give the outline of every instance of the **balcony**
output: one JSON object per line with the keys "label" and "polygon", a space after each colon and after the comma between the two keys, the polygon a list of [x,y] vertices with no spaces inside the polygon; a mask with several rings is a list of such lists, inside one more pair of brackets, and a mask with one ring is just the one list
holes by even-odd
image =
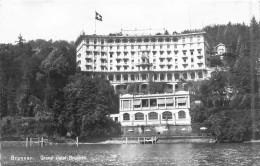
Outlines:
{"label": "balcony", "polygon": [[108,63],[101,63],[100,67],[101,66],[105,66],[106,68],[107,64]]}
{"label": "balcony", "polygon": [[200,64],[203,64],[203,60],[200,60],[196,63]]}
{"label": "balcony", "polygon": [[154,64],[147,62],[139,62],[139,63],[135,65],[137,66],[152,66]]}
{"label": "balcony", "polygon": [[187,55],[183,55],[182,57],[183,59],[187,59],[189,57]]}
{"label": "balcony", "polygon": [[101,59],[106,60],[108,58],[105,56],[101,56],[100,60]]}
{"label": "balcony", "polygon": [[200,58],[204,56],[202,54],[198,54],[197,57]]}

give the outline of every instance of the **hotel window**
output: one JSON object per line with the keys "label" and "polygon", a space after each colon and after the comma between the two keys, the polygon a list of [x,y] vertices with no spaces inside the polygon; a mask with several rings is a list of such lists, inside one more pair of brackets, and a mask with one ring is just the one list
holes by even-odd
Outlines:
{"label": "hotel window", "polygon": [[188,100],[184,97],[178,97],[180,98],[176,98],[176,102],[178,106],[186,106],[186,101]]}
{"label": "hotel window", "polygon": [[94,67],[94,70],[96,70],[96,67]]}
{"label": "hotel window", "polygon": [[192,50],[191,50],[190,53],[192,56],[194,51]]}
{"label": "hotel window", "polygon": [[81,56],[81,54],[78,54],[79,59]]}
{"label": "hotel window", "polygon": [[179,119],[185,119],[186,117],[186,113],[183,111],[179,111],[178,114]]}
{"label": "hotel window", "polygon": [[148,107],[148,99],[142,99],[142,107]]}
{"label": "hotel window", "polygon": [[130,109],[130,100],[123,100],[122,102],[123,110],[127,110]]}
{"label": "hotel window", "polygon": [[131,49],[134,49],[134,46],[132,44]]}
{"label": "hotel window", "polygon": [[144,120],[144,114],[139,112],[140,113],[136,113],[135,116],[135,120]]}
{"label": "hotel window", "polygon": [[203,73],[201,72],[199,72],[198,75],[199,78],[203,78]]}
{"label": "hotel window", "polygon": [[112,63],[112,60],[110,60],[110,63]]}
{"label": "hotel window", "polygon": [[125,51],[127,48],[127,46],[124,46]]}
{"label": "hotel window", "polygon": [[191,62],[194,62],[194,60],[195,59],[191,58]]}
{"label": "hotel window", "polygon": [[124,66],[124,70],[127,70],[127,66]]}
{"label": "hotel window", "polygon": [[141,45],[138,45],[138,49],[141,49]]}
{"label": "hotel window", "polygon": [[126,120],[130,120],[130,115],[128,113],[124,113],[123,116],[123,120],[125,121]]}
{"label": "hotel window", "polygon": [[121,49],[120,48],[120,46],[117,46],[117,50]]}
{"label": "hotel window", "polygon": [[177,45],[175,43],[174,48],[177,49]]}
{"label": "hotel window", "polygon": [[191,68],[194,68],[194,65],[191,65]]}
{"label": "hotel window", "polygon": [[155,49],[155,45],[153,45],[153,49]]}
{"label": "hotel window", "polygon": [[160,45],[160,49],[164,48],[163,47],[163,45]]}
{"label": "hotel window", "polygon": [[148,116],[149,120],[158,120],[158,113],[154,112],[150,112],[149,114],[148,112]]}
{"label": "hotel window", "polygon": [[133,58],[132,61],[133,62],[134,62]]}
{"label": "hotel window", "polygon": [[120,69],[120,67],[117,67],[117,71],[121,70]]}
{"label": "hotel window", "polygon": [[201,49],[198,49],[198,53],[200,56],[201,52]]}
{"label": "hotel window", "polygon": [[154,56],[155,54],[156,56],[156,52],[158,51],[152,51]]}
{"label": "hotel window", "polygon": [[163,55],[164,51],[160,51],[160,55]]}
{"label": "hotel window", "polygon": [[179,54],[178,53],[178,51],[174,51],[175,55]]}
{"label": "hotel window", "polygon": [[186,51],[183,50],[183,55],[186,55]]}
{"label": "hotel window", "polygon": [[167,54],[170,55],[171,53],[171,51],[167,51]]}
{"label": "hotel window", "polygon": [[87,44],[89,44],[89,40],[87,40]]}
{"label": "hotel window", "polygon": [[200,36],[198,34],[197,39],[197,41],[200,41]]}
{"label": "hotel window", "polygon": [[173,106],[173,98],[166,98],[166,106]]}
{"label": "hotel window", "polygon": [[191,79],[195,79],[195,73],[193,71],[191,74]]}
{"label": "hotel window", "polygon": [[131,68],[134,69],[134,67]]}
{"label": "hotel window", "polygon": [[178,69],[178,66],[175,66],[175,69]]}
{"label": "hotel window", "polygon": [[134,108],[140,108],[141,102],[141,100],[134,100],[133,102]]}
{"label": "hotel window", "polygon": [[184,79],[187,79],[187,73],[184,73],[183,76]]}
{"label": "hotel window", "polygon": [[182,43],[185,43],[185,38],[183,36],[182,41]]}
{"label": "hotel window", "polygon": [[[157,74],[154,74],[154,80],[157,80]],[[154,65],[154,67],[155,67],[155,66]]]}
{"label": "hotel window", "polygon": [[132,57],[135,53],[134,51],[131,51],[131,52]]}
{"label": "hotel window", "polygon": [[112,50],[112,48],[114,47],[110,46],[110,50]]}
{"label": "hotel window", "polygon": [[96,46],[94,46],[94,49],[96,49]]}
{"label": "hotel window", "polygon": [[168,65],[168,69],[171,69],[171,67],[172,66]]}
{"label": "hotel window", "polygon": [[190,37],[190,42],[193,42],[193,37]]}
{"label": "hotel window", "polygon": [[156,66],[152,67],[155,69],[156,69]]}
{"label": "hotel window", "polygon": [[153,59],[153,62],[156,62],[156,59]]}
{"label": "hotel window", "polygon": [[187,45],[183,44],[183,48],[185,48],[185,46]]}
{"label": "hotel window", "polygon": [[157,107],[157,99],[150,99],[150,107]]}
{"label": "hotel window", "polygon": [[170,45],[167,45],[168,50],[170,47]]}
{"label": "hotel window", "polygon": [[160,62],[163,62],[165,60],[162,58],[160,58]]}
{"label": "hotel window", "polygon": [[112,67],[110,67],[110,70],[112,70]]}
{"label": "hotel window", "polygon": [[172,113],[168,111],[166,111],[162,113],[162,119],[172,119]]}
{"label": "hotel window", "polygon": [[148,45],[146,45],[146,49],[148,49]]}
{"label": "hotel window", "polygon": [[165,98],[159,98],[157,99],[158,107],[165,107]]}

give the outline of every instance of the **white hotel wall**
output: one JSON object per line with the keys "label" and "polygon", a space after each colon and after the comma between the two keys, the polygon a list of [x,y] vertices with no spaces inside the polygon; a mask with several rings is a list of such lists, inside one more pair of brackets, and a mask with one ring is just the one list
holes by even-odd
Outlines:
{"label": "white hotel wall", "polygon": [[[191,124],[191,120],[189,112],[190,105],[190,101],[189,92],[187,91],[181,91],[173,93],[158,94],[136,95],[124,94],[126,95],[120,95],[120,103],[119,108],[120,110],[119,114],[114,114],[109,116],[115,120],[116,117],[120,123],[124,126],[139,126],[143,125],[147,126],[151,125],[155,126],[164,125],[189,125]],[[137,113],[142,113],[144,116],[143,120],[135,120],[135,114]],[[163,112],[170,112],[173,118],[169,119],[163,118]],[[151,119],[150,121],[148,114],[150,113],[153,112],[157,113],[157,119]],[[133,108],[134,106],[134,99],[135,101],[140,100],[141,104],[140,103],[140,108]],[[185,112],[185,118],[180,118],[178,114],[180,110]],[[130,119],[128,120],[124,120],[124,114],[129,114]],[[147,104],[144,108],[142,105],[142,100],[147,100]],[[168,106],[167,100],[171,99],[170,100],[172,99],[172,106]],[[162,100],[162,98],[164,102],[164,106],[159,106],[159,100],[163,101]],[[125,105],[127,108],[123,106],[123,101],[129,101],[129,104]],[[153,104],[154,100],[156,100],[156,106],[151,106],[151,101]],[[181,103],[185,103],[185,105],[178,105]],[[179,101],[181,100],[182,102]]]}
{"label": "white hotel wall", "polygon": [[[175,109],[171,110],[167,109],[156,110],[138,111],[130,111],[120,112],[118,118],[122,126],[137,126],[146,125],[144,126],[151,125],[168,125],[166,124],[172,125],[190,125],[191,123],[190,124],[191,119],[190,118],[189,109],[185,108],[181,109]],[[168,111],[172,113],[173,115],[172,119],[168,119],[167,124],[165,119],[162,119],[162,113],[166,111]],[[151,112],[157,112],[159,116],[158,120],[149,120],[148,117],[148,113],[150,113]],[[145,117],[144,120],[135,120],[134,118],[134,114],[139,112],[142,113],[143,113]],[[185,111],[186,114],[186,118],[184,119],[180,119],[178,116],[178,112],[180,111]],[[130,120],[128,121],[124,121],[123,118],[123,114],[125,113],[129,113],[130,115]]]}

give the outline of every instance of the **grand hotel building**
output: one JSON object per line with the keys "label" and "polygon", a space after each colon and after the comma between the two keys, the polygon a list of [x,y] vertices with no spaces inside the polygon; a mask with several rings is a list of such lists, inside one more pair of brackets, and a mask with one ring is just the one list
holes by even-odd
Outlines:
{"label": "grand hotel building", "polygon": [[75,43],[77,48],[77,56],[76,60],[79,69],[93,76],[98,75],[110,81],[116,90],[123,94],[126,90],[128,85],[132,83],[140,83],[140,90],[147,88],[148,81],[159,82],[165,82],[167,86],[164,91],[171,93],[179,89],[177,83],[179,79],[192,80],[198,80],[208,78],[209,74],[207,58],[208,56],[207,52],[209,46],[205,32],[196,32],[196,33],[165,35],[126,35],[116,36],[94,35],[80,35]]}

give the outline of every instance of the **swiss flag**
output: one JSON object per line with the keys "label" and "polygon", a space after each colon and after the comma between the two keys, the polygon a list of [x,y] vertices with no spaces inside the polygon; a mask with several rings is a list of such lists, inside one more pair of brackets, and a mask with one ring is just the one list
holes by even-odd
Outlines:
{"label": "swiss flag", "polygon": [[95,18],[97,20],[102,21],[102,17],[99,13],[95,12],[96,13]]}

